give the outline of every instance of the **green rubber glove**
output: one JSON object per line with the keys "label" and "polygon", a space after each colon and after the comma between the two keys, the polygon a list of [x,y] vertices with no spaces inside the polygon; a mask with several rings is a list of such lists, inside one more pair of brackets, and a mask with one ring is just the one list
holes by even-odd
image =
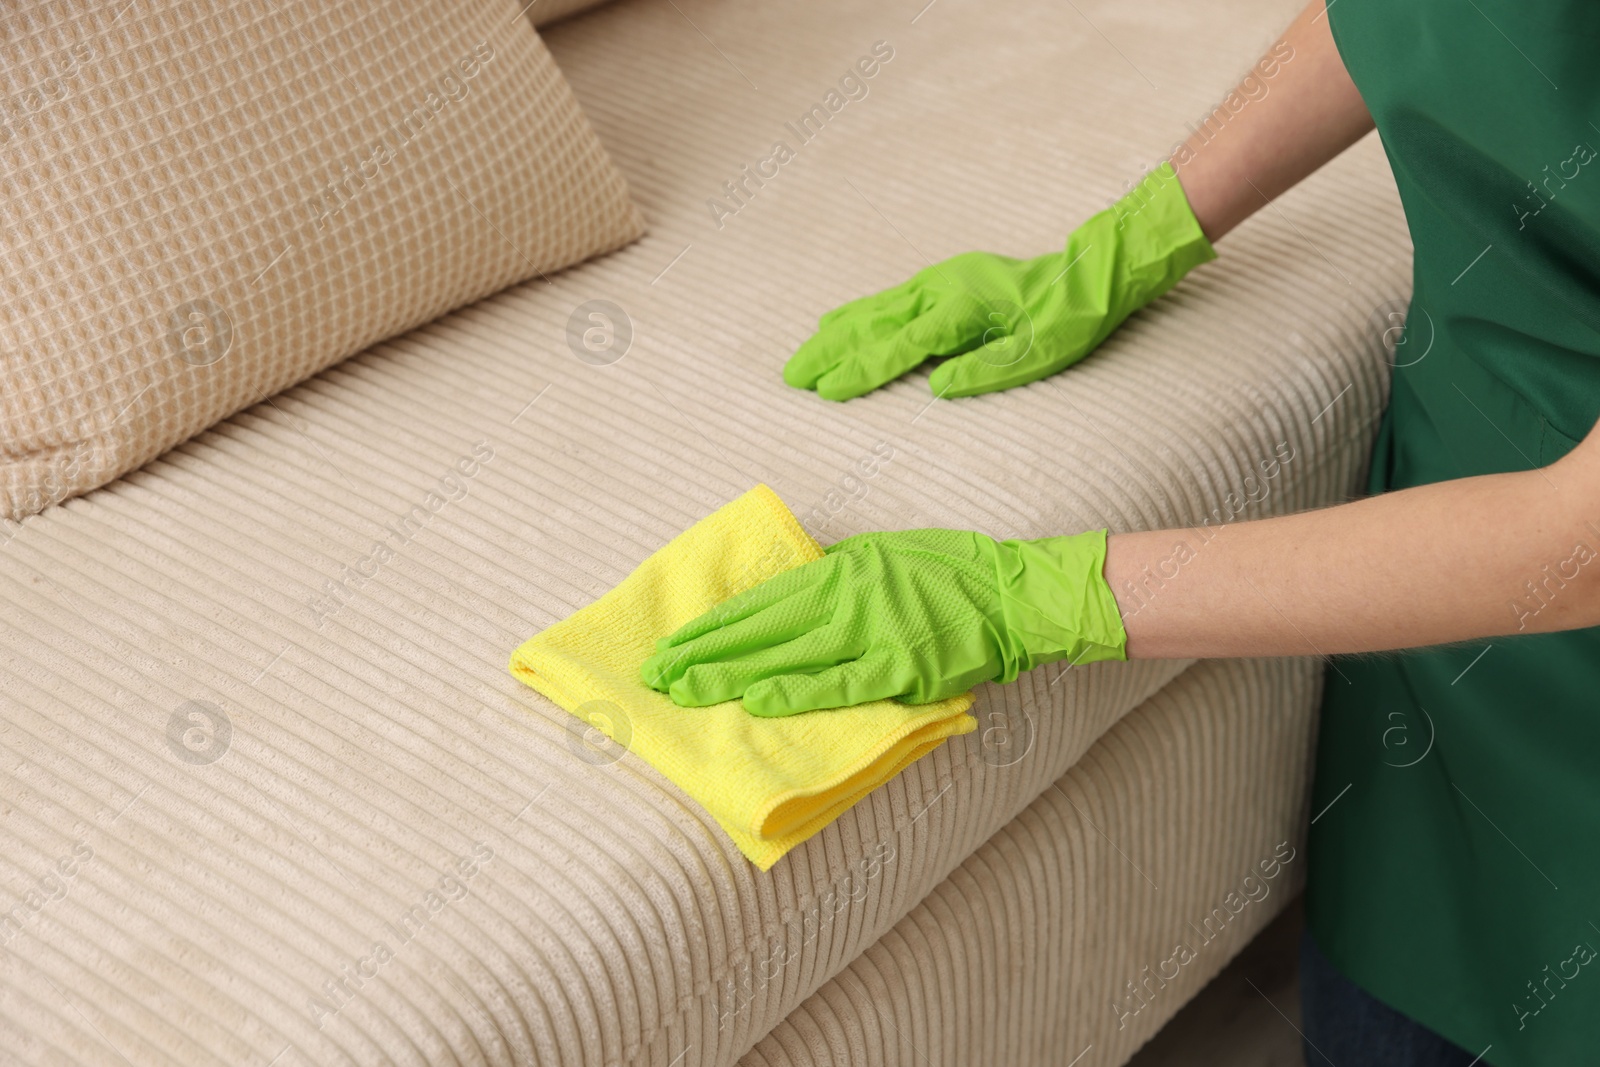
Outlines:
{"label": "green rubber glove", "polygon": [[820,318],[819,331],[799,348],[783,369],[786,382],[834,401],[863,395],[916,367],[929,357],[964,353],[934,369],[929,384],[937,396],[963,397],[1014,387],[1054,374],[1085,357],[1136,310],[1170,290],[1192,267],[1215,258],[1170,164],[1163,164],[1118,203],[1088,219],[1070,236],[1063,251],[1024,261],[982,252],[962,254],[925,269],[901,285],[839,307]]}
{"label": "green rubber glove", "polygon": [[978,533],[928,529],[855,535],[827,548],[822,559],[794,568],[732,598],[658,642],[656,652],[641,667],[642,680],[684,706],[704,706],[742,697],[747,712],[768,717],[892,698],[916,705],[958,694],[983,681],[1010,682],[1021,672],[1048,661],[1125,659],[1126,636],[1115,599],[1103,576],[1106,531],[1028,541],[997,541]]}

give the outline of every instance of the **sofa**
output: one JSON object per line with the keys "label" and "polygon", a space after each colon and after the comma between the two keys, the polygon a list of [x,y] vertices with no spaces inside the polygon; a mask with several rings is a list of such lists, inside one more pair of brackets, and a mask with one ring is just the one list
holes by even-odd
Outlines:
{"label": "sofa", "polygon": [[[1409,245],[1381,144],[1372,136],[1232,233],[1208,263],[1071,371],[1016,390],[957,401],[932,397],[923,371],[843,405],[784,386],[778,370],[825,310],[972,247],[1023,256],[1050,249],[1170,151],[1193,123],[1219,139],[1246,98],[1217,103],[1294,14],[1281,0],[1122,3],[613,0],[539,29],[648,227],[621,249],[508,286],[366,347],[94,489],[3,525],[0,640],[0,1062],[30,1064],[464,1064],[653,1067],[993,1064],[1104,1067],[1123,1063],[1298,892],[1321,668],[1315,658],[1048,666],[976,694],[977,729],[927,755],[762,874],[703,811],[638,757],[515,681],[505,663],[517,643],[596,598],[676,533],[756,483],[769,483],[821,542],[866,530],[943,525],[1005,536],[1213,525],[1333,504],[1360,491],[1409,281]],[[398,526],[392,553],[355,583],[348,569]]]}

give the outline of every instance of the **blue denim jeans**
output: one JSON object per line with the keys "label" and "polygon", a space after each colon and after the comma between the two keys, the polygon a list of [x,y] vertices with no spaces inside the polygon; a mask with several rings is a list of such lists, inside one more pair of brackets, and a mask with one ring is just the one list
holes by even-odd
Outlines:
{"label": "blue denim jeans", "polygon": [[1475,1062],[1474,1056],[1367,993],[1337,970],[1315,944],[1308,930],[1302,937],[1300,949],[1300,978],[1306,1067],[1471,1067]]}

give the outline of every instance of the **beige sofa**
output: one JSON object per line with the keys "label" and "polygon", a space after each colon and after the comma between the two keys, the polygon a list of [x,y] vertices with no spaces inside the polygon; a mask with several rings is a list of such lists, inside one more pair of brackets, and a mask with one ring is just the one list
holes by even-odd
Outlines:
{"label": "beige sofa", "polygon": [[[1408,283],[1409,249],[1380,144],[1370,138],[1229,237],[1211,263],[1068,374],[1000,395],[932,403],[923,373],[843,406],[783,386],[777,371],[822,311],[969,247],[1022,255],[1049,248],[1162,155],[1271,41],[1295,5],[1272,0],[890,5],[837,0],[783,6],[719,0],[620,0],[549,27],[544,36],[646,216],[648,236],[608,257],[509,289],[353,357],[96,491],[5,528],[0,716],[0,1061],[33,1064],[558,1064],[567,1066],[1121,1064],[1297,891],[1319,671],[1312,660],[1052,666],[978,694],[979,729],[926,757],[762,875],[707,816],[633,754],[595,740],[504,669],[517,642],[593,599],[679,530],[759,480],[771,484],[825,542],[859,530],[931,525],[1029,537],[1096,526],[1132,529],[1262,516],[1340,501],[1358,489],[1387,382],[1383,332]],[[451,498],[345,598],[322,599],[375,537],[467,465]],[[790,131],[878,41],[893,54],[807,141]],[[599,299],[622,309],[626,350],[568,343],[574,310]],[[893,456],[864,478],[856,462],[886,441]]]}

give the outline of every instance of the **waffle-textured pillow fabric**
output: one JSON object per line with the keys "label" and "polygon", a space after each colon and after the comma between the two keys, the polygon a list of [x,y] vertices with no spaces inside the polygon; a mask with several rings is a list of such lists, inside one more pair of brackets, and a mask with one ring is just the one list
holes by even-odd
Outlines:
{"label": "waffle-textured pillow fabric", "polygon": [[515,0],[391,0],[385,4],[306,0],[241,5],[220,0],[45,0],[10,13],[0,47],[0,161],[7,192],[0,206],[0,512],[15,519],[112,480],[226,417],[370,345],[507,286],[622,245],[642,232],[642,219],[557,67]]}

